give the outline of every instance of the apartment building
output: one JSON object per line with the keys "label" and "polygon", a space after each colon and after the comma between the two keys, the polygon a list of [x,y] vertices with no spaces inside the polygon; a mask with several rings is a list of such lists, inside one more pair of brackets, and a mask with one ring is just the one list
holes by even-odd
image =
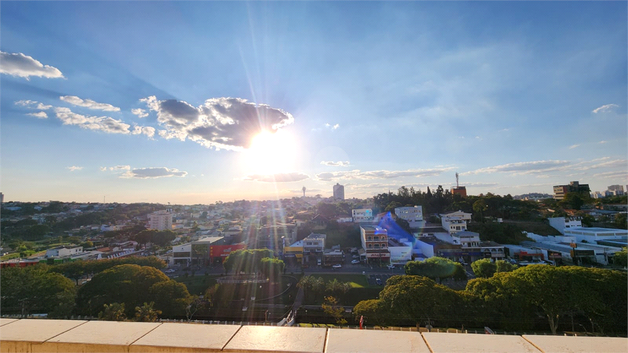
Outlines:
{"label": "apartment building", "polygon": [[152,213],[148,215],[149,220],[148,224],[148,228],[157,230],[161,231],[162,230],[172,230],[172,213],[168,210],[157,211]]}
{"label": "apartment building", "polygon": [[360,225],[362,247],[365,253],[367,262],[374,260],[379,259],[383,262],[390,262],[390,253],[388,249],[388,235],[386,229],[373,225]]}

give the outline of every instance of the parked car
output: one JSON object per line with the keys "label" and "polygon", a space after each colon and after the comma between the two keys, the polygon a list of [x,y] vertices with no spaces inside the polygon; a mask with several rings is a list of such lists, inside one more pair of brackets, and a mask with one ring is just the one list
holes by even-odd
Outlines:
{"label": "parked car", "polygon": [[338,269],[342,268],[342,265],[340,264],[336,264],[331,267],[334,269]]}
{"label": "parked car", "polygon": [[376,284],[381,286],[382,284],[382,280],[380,278],[376,278]]}
{"label": "parked car", "polygon": [[395,267],[395,265],[391,264],[387,265],[387,268],[390,269],[394,269]]}
{"label": "parked car", "polygon": [[361,262],[359,260],[355,259],[356,260],[352,260],[351,263],[354,264],[358,264]]}

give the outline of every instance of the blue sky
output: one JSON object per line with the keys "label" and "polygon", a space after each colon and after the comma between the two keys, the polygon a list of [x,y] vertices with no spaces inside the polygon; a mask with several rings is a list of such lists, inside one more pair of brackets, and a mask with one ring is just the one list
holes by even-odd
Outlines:
{"label": "blue sky", "polygon": [[346,197],[367,197],[403,186],[419,188],[454,185],[456,171],[470,194],[552,192],[551,186],[579,180],[602,192],[610,184],[628,184],[627,139],[627,6],[625,2],[468,2],[252,2],[2,2],[0,30],[2,187],[6,200],[36,201],[45,200],[131,202],[192,203],[299,196],[304,185],[310,194],[330,195],[336,182],[346,185]]}

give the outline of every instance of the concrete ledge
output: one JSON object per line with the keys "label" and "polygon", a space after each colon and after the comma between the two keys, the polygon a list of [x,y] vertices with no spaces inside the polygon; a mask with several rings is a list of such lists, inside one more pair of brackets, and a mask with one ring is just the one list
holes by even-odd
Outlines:
{"label": "concrete ledge", "polygon": [[416,332],[385,331],[363,330],[352,330],[330,329],[328,333],[328,337],[325,352],[336,353],[347,353],[352,352],[359,353],[363,352],[384,353],[409,352],[430,353],[429,349],[425,343],[420,333]]}
{"label": "concrete ledge", "polygon": [[378,330],[363,330],[262,326],[213,325],[175,323],[152,323],[64,320],[29,319],[17,320],[3,318],[0,322],[0,352],[208,352],[294,352],[317,353],[366,352],[417,352],[421,353],[462,352],[469,353],[492,352],[557,353],[628,352],[628,338],[544,336],[528,335],[523,336],[446,333],[427,333]]}
{"label": "concrete ledge", "polygon": [[616,353],[623,353],[628,352],[628,339],[616,337],[596,337],[550,336],[524,335],[522,337],[547,353],[554,352],[584,353],[593,352]]}

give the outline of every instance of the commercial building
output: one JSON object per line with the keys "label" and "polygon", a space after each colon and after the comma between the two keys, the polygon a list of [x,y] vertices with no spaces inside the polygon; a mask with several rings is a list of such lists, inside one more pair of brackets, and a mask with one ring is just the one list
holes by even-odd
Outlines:
{"label": "commercial building", "polygon": [[467,221],[471,220],[471,213],[466,213],[460,210],[458,211],[445,214],[440,214],[441,220],[441,224],[444,229],[451,234],[461,231],[467,231]]}
{"label": "commercial building", "polygon": [[395,208],[395,213],[397,217],[408,221],[410,228],[417,229],[422,228],[425,224],[423,217],[422,206],[417,205],[413,207],[399,207]]}
{"label": "commercial building", "polygon": [[148,227],[149,229],[153,229],[161,231],[162,230],[172,230],[172,213],[168,210],[157,211],[152,213],[148,215],[149,220]]}
{"label": "commercial building", "polygon": [[577,242],[585,241],[589,243],[595,243],[599,241],[604,240],[621,239],[628,236],[628,230],[622,229],[605,228],[589,227],[584,227],[580,228],[570,228],[564,230],[564,236],[570,236],[576,239]]}
{"label": "commercial building", "polygon": [[345,199],[344,186],[337,183],[337,184],[333,186],[333,198],[337,200],[343,200]]}
{"label": "commercial building", "polygon": [[553,218],[549,218],[549,224],[563,235],[565,234],[565,229],[576,228],[582,228],[581,217],[555,217]]}
{"label": "commercial building", "polygon": [[466,197],[467,195],[466,187],[464,186],[459,186],[455,187],[452,187],[451,190],[452,195],[459,195],[463,197]]}
{"label": "commercial building", "polygon": [[388,235],[386,229],[373,225],[360,225],[362,247],[364,251],[367,262],[378,259],[384,262],[390,262],[390,253],[388,249]]}
{"label": "commercial building", "polygon": [[[171,258],[171,264],[181,264],[185,265],[196,264],[202,264],[207,265],[212,262],[222,261],[229,255],[226,252],[226,248],[217,249],[214,251],[210,250],[212,246],[225,245],[224,237],[220,236],[210,236],[183,245],[173,246],[173,255]],[[230,248],[229,253],[237,248],[241,249],[245,248],[244,244],[240,245],[235,244]]]}
{"label": "commercial building", "polygon": [[559,200],[563,200],[566,194],[570,192],[576,192],[590,194],[590,189],[588,184],[580,184],[579,181],[572,181],[567,185],[558,185],[553,187],[554,195],[554,199]]}
{"label": "commercial building", "polygon": [[354,209],[353,208],[352,213],[353,222],[357,223],[372,222],[373,220],[373,213],[371,209]]}
{"label": "commercial building", "polygon": [[61,247],[56,247],[52,249],[47,249],[45,257],[48,258],[58,258],[69,257],[75,255],[77,255],[83,252],[83,246],[69,247],[59,246]]}
{"label": "commercial building", "polygon": [[303,239],[303,253],[321,253],[324,251],[325,247],[326,234],[320,234],[312,233]]}

